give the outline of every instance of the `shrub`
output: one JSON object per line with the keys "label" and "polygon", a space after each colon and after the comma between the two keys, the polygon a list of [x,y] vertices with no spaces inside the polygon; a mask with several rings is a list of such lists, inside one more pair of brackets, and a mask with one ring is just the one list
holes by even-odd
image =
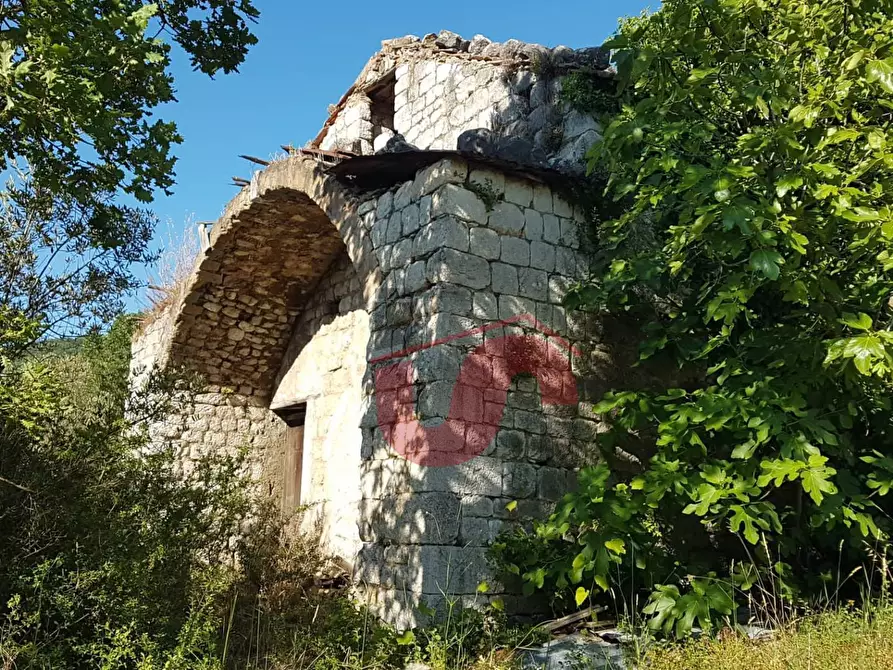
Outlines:
{"label": "shrub", "polygon": [[[600,444],[606,461],[581,473],[579,490],[562,501],[554,515],[532,533],[508,538],[495,549],[506,570],[517,573],[529,589],[558,589],[579,604],[601,592],[624,593],[631,609],[645,592],[653,627],[678,634],[734,616],[738,594],[761,579],[776,579],[787,602],[802,602],[849,585],[840,580],[868,560],[865,548],[888,542],[893,481],[893,440],[890,417],[893,382],[893,190],[889,186],[893,173],[893,4],[883,0],[715,0],[699,3],[667,0],[658,12],[625,21],[612,41],[618,73],[616,114],[604,120],[603,139],[590,151],[590,169],[608,176],[604,210],[620,204],[622,212],[597,219],[593,233],[598,243],[591,278],[567,294],[568,307],[595,310],[641,327],[640,365],[647,369],[675,368],[675,380],[654,373],[650,385],[612,389],[593,409],[608,425]],[[617,450],[632,457],[618,468]]]}
{"label": "shrub", "polygon": [[[144,451],[145,438],[130,425],[139,418],[125,413],[131,320],[121,320],[106,337],[90,336],[74,359],[14,364],[4,360],[0,377],[0,463],[3,474],[0,487],[0,647],[7,666],[68,668],[87,667],[212,667],[219,656],[220,605],[236,576],[230,545],[252,510],[251,488],[240,455],[219,455],[203,460],[186,476],[179,471],[177,456],[170,447]],[[155,394],[144,405],[156,408],[164,402]],[[18,332],[8,328],[0,337],[14,340]]]}

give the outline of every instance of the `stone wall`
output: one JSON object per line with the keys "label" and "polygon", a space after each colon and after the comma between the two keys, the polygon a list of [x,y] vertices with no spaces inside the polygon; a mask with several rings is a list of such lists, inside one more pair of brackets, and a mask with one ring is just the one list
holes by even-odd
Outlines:
{"label": "stone wall", "polygon": [[[461,371],[470,354],[510,336],[563,339],[578,352],[565,360],[577,376],[586,375],[596,350],[590,341],[592,324],[560,305],[567,284],[586,272],[586,256],[580,248],[580,212],[545,185],[451,160],[435,164],[395,190],[382,195],[370,213],[373,246],[384,274],[383,291],[390,297],[372,311],[363,433],[362,492],[360,535],[363,542],[357,573],[371,603],[387,619],[406,626],[419,622],[418,603],[442,609],[444,592],[480,602],[496,597],[504,597],[511,611],[524,612],[526,605],[495,582],[485,562],[486,546],[508,522],[545,515],[575,480],[573,469],[596,458],[594,443],[599,429],[585,391],[575,395],[573,404],[557,402],[543,406],[545,376],[516,375],[500,400],[494,376],[477,390],[460,388]],[[438,433],[447,442],[456,441],[442,429],[458,431],[470,456],[464,463],[430,468],[397,454],[397,436],[408,431]],[[407,390],[396,389],[409,411],[382,401],[398,385],[383,385],[376,370],[405,362]],[[478,413],[489,418],[456,417],[456,396],[468,392],[479,395]],[[482,182],[498,199],[489,208],[477,193]],[[486,596],[473,595],[484,578],[492,585]],[[497,425],[488,432],[488,420]]]}
{"label": "stone wall", "polygon": [[153,370],[163,368],[167,363],[170,340],[172,336],[176,314],[172,306],[169,305],[158,313],[144,319],[133,342],[131,350],[130,374],[134,387],[142,386],[147,380]]}
{"label": "stone wall", "polygon": [[488,129],[498,136],[522,138],[532,141],[542,152],[544,158],[555,163],[578,164],[588,147],[598,138],[598,126],[594,119],[570,109],[560,102],[561,77],[543,77],[528,69],[509,69],[486,62],[459,60],[446,61],[429,60],[422,62],[401,64],[397,69],[395,131],[404,135],[408,142],[420,148],[449,150],[456,149],[459,135],[468,129]]}
{"label": "stone wall", "polygon": [[[469,41],[447,31],[421,39],[409,36],[383,42],[383,50],[374,56],[333,113],[314,145],[324,149],[339,149],[367,155],[385,144],[375,140],[382,133],[397,132],[418,149],[456,149],[459,135],[469,129],[486,129],[501,137],[522,138],[531,142],[540,154],[536,161],[571,171],[579,171],[585,150],[598,138],[598,125],[593,118],[570,109],[560,98],[563,77],[582,68],[593,74],[608,76],[607,52],[597,48],[574,50],[560,46],[553,49],[512,40],[503,44],[493,43],[480,35]],[[391,106],[392,126],[384,129],[374,110],[382,101]]]}
{"label": "stone wall", "polygon": [[[262,396],[242,394],[232,387],[209,385],[193,397],[185,398],[163,419],[145,426],[151,445],[171,445],[185,468],[192,461],[212,453],[235,452],[244,446],[250,450],[249,466],[253,477],[259,481],[264,480],[275,488],[278,464],[281,460],[281,436],[284,425],[268,408],[267,402]],[[131,387],[138,390],[146,383],[152,373],[164,367],[168,362],[174,310],[169,307],[137,335],[132,345],[131,368]]]}
{"label": "stone wall", "polygon": [[324,548],[352,563],[359,549],[358,521],[361,438],[359,418],[362,414],[362,381],[366,368],[366,349],[369,338],[369,315],[364,309],[364,301],[358,277],[349,258],[345,252],[333,265],[315,288],[313,296],[299,317],[275,385],[271,407],[277,410],[300,402],[307,405],[303,443],[304,457],[302,473],[301,504],[307,506],[305,524],[320,529]]}
{"label": "stone wall", "polygon": [[373,153],[373,127],[371,121],[371,106],[367,97],[359,95],[351,98],[346,106],[333,121],[331,128],[319,148],[326,150],[339,150],[366,155]]}
{"label": "stone wall", "polygon": [[[594,323],[560,305],[568,284],[586,273],[587,259],[581,239],[582,213],[548,185],[458,159],[444,160],[420,171],[414,179],[374,194],[341,194],[329,177],[295,159],[262,172],[256,192],[229,209],[237,214],[219,224],[178,315],[181,330],[161,325],[133,348],[141,358],[159,358],[163,342],[178,348],[178,359],[216,376],[194,406],[152,429],[158,438],[175,442],[185,460],[212,450],[251,445],[256,476],[274,484],[282,457],[284,423],[271,411],[306,401],[304,491],[330,549],[354,563],[356,576],[370,603],[388,620],[402,626],[418,624],[420,603],[442,610],[446,593],[480,603],[501,596],[512,613],[530,612],[530,604],[496,582],[485,562],[486,547],[505,525],[546,514],[575,480],[574,469],[597,458],[595,444],[599,428],[588,398],[599,398],[598,376],[605,358],[601,345],[593,342]],[[280,293],[288,293],[287,318],[258,336],[252,326],[270,321]],[[228,334],[238,328],[259,352],[246,359]],[[323,196],[311,199],[287,185],[303,179]],[[327,221],[344,241],[340,248],[324,225]],[[492,586],[486,595],[474,595],[482,579]],[[190,358],[190,350],[209,348],[201,357]],[[339,206],[319,207],[324,195]],[[227,305],[239,309],[237,316],[223,313]],[[219,287],[228,287],[217,310]]]}

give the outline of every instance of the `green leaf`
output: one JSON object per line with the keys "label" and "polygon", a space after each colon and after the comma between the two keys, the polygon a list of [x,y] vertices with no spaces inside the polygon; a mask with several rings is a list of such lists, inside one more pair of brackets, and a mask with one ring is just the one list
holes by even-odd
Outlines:
{"label": "green leaf", "polygon": [[616,538],[606,541],[604,544],[606,548],[616,554],[624,554],[626,550],[625,547],[625,541],[620,538]]}
{"label": "green leaf", "polygon": [[750,268],[756,272],[771,280],[777,280],[780,274],[780,265],[784,263],[784,259],[778,252],[773,250],[764,249],[755,251],[750,255]]}
{"label": "green leaf", "polygon": [[741,505],[732,505],[730,508],[733,514],[729,522],[732,532],[738,533],[741,526],[745,526],[743,534],[746,540],[753,545],[757,544],[759,540],[759,533],[756,527],[755,520]]}
{"label": "green leaf", "polygon": [[418,610],[423,616],[432,617],[436,616],[437,613],[435,609],[427,604],[425,601],[420,601],[418,606]]}
{"label": "green leaf", "polygon": [[844,212],[842,215],[847,220],[859,223],[878,220],[880,218],[880,214],[874,209],[863,207],[855,207]]}
{"label": "green leaf", "polygon": [[782,177],[776,184],[776,192],[779,197],[782,197],[787,194],[790,190],[798,188],[803,185],[804,182],[802,177],[798,175],[793,175],[789,174]]}
{"label": "green leaf", "polygon": [[476,589],[477,593],[481,593],[481,594],[489,592],[489,584],[485,581],[481,581],[483,582],[480,582]]}
{"label": "green leaf", "polygon": [[873,323],[870,316],[862,312],[857,315],[850,313],[844,313],[843,317],[838,320],[843,324],[860,331],[866,331],[871,329]]}
{"label": "green leaf", "polygon": [[800,473],[800,477],[803,488],[810,496],[817,505],[821,504],[825,494],[833,494],[837,492],[837,487],[828,479],[837,472],[833,469],[824,465],[827,461],[826,457],[813,455],[809,459],[809,467],[805,469]]}
{"label": "green leaf", "polygon": [[575,602],[578,607],[582,605],[590,595],[590,591],[581,586],[576,589],[575,594]]}
{"label": "green leaf", "polygon": [[690,74],[686,81],[687,84],[691,84],[699,82],[717,71],[715,68],[694,68]]}
{"label": "green leaf", "polygon": [[768,106],[762,96],[757,96],[755,101],[755,105],[760,114],[764,119],[768,119],[770,115]]}
{"label": "green leaf", "polygon": [[518,503],[516,500],[512,500],[505,505],[505,509],[510,512],[515,511],[517,508]]}
{"label": "green leaf", "polygon": [[865,50],[860,49],[852,54],[843,61],[842,66],[845,71],[850,71],[856,68],[865,56]]}
{"label": "green leaf", "polygon": [[837,129],[831,128],[827,136],[824,141],[824,144],[828,145],[832,145],[847,141],[852,140],[860,136],[861,133],[857,130],[850,128]]}
{"label": "green leaf", "polygon": [[397,636],[396,641],[398,645],[405,646],[412,645],[415,641],[415,636],[414,632],[410,629],[404,631],[401,635]]}
{"label": "green leaf", "polygon": [[877,82],[886,93],[893,93],[893,59],[888,58],[884,60],[872,60],[866,66],[867,80],[870,82]]}

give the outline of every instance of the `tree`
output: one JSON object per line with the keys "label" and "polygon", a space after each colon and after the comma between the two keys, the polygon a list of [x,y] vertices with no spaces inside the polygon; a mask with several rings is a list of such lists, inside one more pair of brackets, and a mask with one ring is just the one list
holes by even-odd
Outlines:
{"label": "tree", "polygon": [[[612,390],[595,408],[611,426],[600,447],[608,454],[618,445],[637,455],[642,467],[628,475],[607,463],[581,472],[579,492],[568,497],[535,535],[510,538],[496,549],[528,585],[576,589],[579,602],[615,582],[654,588],[648,612],[655,627],[682,633],[732,611],[734,591],[768,578],[790,602],[847,587],[836,580],[870,563],[871,550],[889,539],[893,461],[890,412],[893,366],[893,3],[883,0],[710,0],[698,3],[666,0],[659,12],[625,21],[610,42],[618,70],[617,90],[601,141],[590,151],[590,169],[608,176],[605,210],[621,205],[622,214],[596,217],[593,277],[570,292],[567,304],[642,324],[641,366],[671,361],[679,372],[673,382]],[[587,89],[586,75],[577,75],[570,90]],[[692,534],[693,519],[704,528]]]}
{"label": "tree", "polygon": [[[65,337],[108,325],[123,310],[123,296],[138,288],[139,281],[132,271],[133,263],[149,263],[156,257],[148,249],[155,221],[154,216],[144,210],[127,207],[119,208],[124,223],[116,244],[106,247],[89,226],[95,207],[81,204],[69,194],[56,195],[36,184],[27,171],[17,169],[0,195],[0,287],[0,328],[7,326],[9,319],[24,318],[34,325],[29,338],[15,340],[16,351],[23,352],[44,336]],[[15,351],[7,350],[6,355],[15,359]]]}
{"label": "tree", "polygon": [[[172,376],[154,375],[150,384],[133,394],[129,386],[130,345],[135,319],[122,316],[105,335],[93,334],[84,338],[79,354],[2,366],[0,384],[0,532],[5,540],[0,547],[0,664],[4,667],[222,668],[223,640],[219,633],[227,596],[240,574],[232,558],[235,539],[244,535],[249,514],[256,513],[253,488],[242,454],[218,454],[198,461],[184,474],[177,453],[169,444],[148,450],[145,432],[136,425],[157,418],[186,387]],[[22,331],[28,339],[27,324],[22,318],[17,331],[0,331],[0,343],[9,343]]]}
{"label": "tree", "polygon": [[123,193],[149,203],[156,188],[167,192],[173,183],[175,159],[170,154],[171,146],[182,141],[173,123],[153,118],[153,108],[175,100],[173,81],[169,73],[170,45],[160,38],[163,34],[186,50],[194,67],[209,75],[237,70],[255,39],[246,26],[259,15],[250,0],[163,0],[153,3],[135,0],[3,0],[0,4],[0,170],[7,170],[12,160],[26,161],[37,185],[60,197],[72,198],[89,213],[91,235],[105,247],[115,246],[127,237],[128,212],[111,199]]}

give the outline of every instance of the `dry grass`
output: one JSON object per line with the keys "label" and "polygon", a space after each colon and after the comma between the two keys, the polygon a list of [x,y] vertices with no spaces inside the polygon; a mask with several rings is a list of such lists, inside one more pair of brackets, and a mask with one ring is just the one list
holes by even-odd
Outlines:
{"label": "dry grass", "polygon": [[180,300],[185,292],[187,282],[194,270],[196,259],[201,249],[198,227],[190,217],[182,227],[176,225],[169,219],[164,233],[161,238],[161,253],[154,269],[149,271],[146,300],[147,305],[142,311],[142,316],[139,327],[141,332],[164,313],[166,309]]}
{"label": "dry grass", "polygon": [[644,670],[869,670],[893,668],[893,607],[885,606],[868,613],[849,610],[831,611],[813,616],[778,633],[772,641],[756,642],[735,635],[655,649],[647,654],[640,667]]}

